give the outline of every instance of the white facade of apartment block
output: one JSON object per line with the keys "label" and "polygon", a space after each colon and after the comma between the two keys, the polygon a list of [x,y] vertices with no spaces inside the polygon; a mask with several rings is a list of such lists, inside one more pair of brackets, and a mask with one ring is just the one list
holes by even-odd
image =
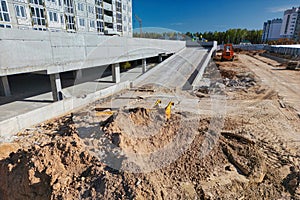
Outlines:
{"label": "white facade of apartment block", "polygon": [[268,20],[268,21],[264,23],[263,32],[262,38],[263,42],[269,41],[276,40],[280,38],[280,34],[282,23],[282,19],[274,19],[272,20]]}
{"label": "white facade of apartment block", "polygon": [[0,9],[0,28],[7,28],[30,29],[45,31],[47,30],[55,32],[65,31],[68,32],[92,32],[100,34],[107,34],[105,35],[116,34],[122,36],[132,36],[132,0],[1,0]]}
{"label": "white facade of apartment block", "polygon": [[284,13],[283,19],[277,19],[269,20],[266,22],[264,22],[263,29],[262,41],[265,42],[278,39],[283,38],[293,39],[297,41],[300,41],[300,7],[296,8],[294,7],[291,9],[287,9]]}
{"label": "white facade of apartment block", "polygon": [[299,23],[298,16],[300,13],[300,6],[299,8],[295,8],[289,9],[284,12],[283,21],[281,28],[280,34],[282,38],[294,38],[298,33],[296,30],[297,23]]}

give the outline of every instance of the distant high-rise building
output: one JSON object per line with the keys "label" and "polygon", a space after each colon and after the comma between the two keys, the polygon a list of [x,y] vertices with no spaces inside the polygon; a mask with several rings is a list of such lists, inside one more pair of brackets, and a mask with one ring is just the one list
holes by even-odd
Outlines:
{"label": "distant high-rise building", "polygon": [[283,21],[281,28],[280,35],[283,38],[295,39],[299,39],[299,31],[300,27],[299,23],[300,23],[299,19],[300,11],[300,7],[295,8],[294,6],[292,9],[289,9],[284,12]]}
{"label": "distant high-rise building", "polygon": [[297,41],[299,42],[300,40],[300,6],[298,9],[297,19],[296,20],[295,30],[293,38]]}
{"label": "distant high-rise building", "polygon": [[274,20],[269,20],[266,22],[264,22],[263,30],[262,41],[265,42],[274,40],[278,40],[280,37],[280,32],[282,24],[282,19],[272,19]]}
{"label": "distant high-rise building", "polygon": [[73,32],[94,32],[100,34],[108,34],[106,35],[117,34],[123,36],[132,36],[132,0],[1,0],[0,9],[0,28],[7,28],[30,29],[45,31],[47,30],[56,32],[60,31]]}

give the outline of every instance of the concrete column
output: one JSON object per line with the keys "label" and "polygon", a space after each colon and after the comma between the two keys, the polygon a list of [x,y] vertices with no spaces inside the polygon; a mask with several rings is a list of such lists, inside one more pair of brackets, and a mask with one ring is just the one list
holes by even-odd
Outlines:
{"label": "concrete column", "polygon": [[117,64],[113,64],[112,67],[112,81],[115,83],[119,83],[120,81],[120,65],[118,62]]}
{"label": "concrete column", "polygon": [[1,95],[8,96],[12,95],[11,94],[10,86],[8,81],[8,77],[7,76],[3,76],[1,77],[0,78],[1,78],[0,85],[0,89]]}
{"label": "concrete column", "polygon": [[82,70],[80,69],[78,70],[76,70],[76,74],[75,79],[82,79]]}
{"label": "concrete column", "polygon": [[162,55],[160,53],[158,57],[158,61],[160,64],[163,60]]}
{"label": "concrete column", "polygon": [[146,59],[142,59],[142,71],[144,74],[147,70],[147,64]]}
{"label": "concrete column", "polygon": [[58,101],[63,100],[62,89],[61,81],[59,73],[55,74],[50,74],[50,78],[52,93],[53,99],[54,101]]}

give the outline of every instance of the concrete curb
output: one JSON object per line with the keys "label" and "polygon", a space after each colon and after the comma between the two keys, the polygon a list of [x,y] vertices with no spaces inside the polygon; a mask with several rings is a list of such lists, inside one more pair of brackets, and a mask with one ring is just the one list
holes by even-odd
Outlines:
{"label": "concrete curb", "polygon": [[95,101],[99,99],[107,97],[126,89],[130,89],[130,82],[126,81],[101,90],[94,93],[88,94],[83,97],[74,97],[50,104],[48,105],[20,115],[11,118],[0,122],[0,142],[7,142],[11,141],[14,135],[18,132],[24,129],[57,117],[65,114],[79,108],[86,106],[86,105]]}
{"label": "concrete curb", "polygon": [[289,59],[282,58],[275,56],[272,55],[267,53],[261,53],[263,54],[259,54],[262,56],[276,61],[280,63],[286,63],[290,61]]}
{"label": "concrete curb", "polygon": [[213,54],[217,49],[217,42],[215,42],[214,41],[213,46],[209,52],[206,56],[204,62],[198,66],[196,70],[198,71],[198,73],[193,82],[191,85],[193,90],[197,89],[198,86],[199,88],[199,85],[198,85],[202,78],[205,70],[206,68],[209,64],[211,60],[211,58]]}

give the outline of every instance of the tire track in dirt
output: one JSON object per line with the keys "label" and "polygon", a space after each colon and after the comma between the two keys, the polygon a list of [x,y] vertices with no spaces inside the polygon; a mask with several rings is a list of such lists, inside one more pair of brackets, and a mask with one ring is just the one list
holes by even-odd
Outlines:
{"label": "tire track in dirt", "polygon": [[[295,78],[297,77],[293,76],[291,81],[291,77],[286,74],[282,73],[279,69],[275,71],[276,68],[270,68],[270,66],[263,62],[247,55],[242,55],[242,54],[238,56],[241,58],[241,62],[257,75],[261,79],[262,79],[264,83],[273,89],[278,92],[279,95],[285,97],[285,100],[292,104],[292,108],[293,106],[299,113],[300,111],[300,94],[298,90],[297,92],[297,87],[292,87],[286,82],[288,81],[297,83],[299,87],[300,85],[300,81]],[[298,71],[292,71],[290,72],[300,74]],[[293,83],[292,86],[294,85]]]}
{"label": "tire track in dirt", "polygon": [[[264,157],[269,164],[278,168],[279,168],[286,164],[298,163],[299,157],[299,141],[298,133],[300,129],[294,122],[300,121],[295,111],[292,107],[286,106],[286,108],[280,108],[278,101],[279,97],[275,91],[280,92],[275,86],[280,84],[280,79],[273,79],[273,72],[270,73],[268,69],[261,69],[260,63],[255,62],[256,60],[251,57],[244,55],[239,55],[238,60],[233,63],[225,63],[225,69],[227,65],[229,70],[233,70],[237,67],[242,68],[247,68],[255,73],[260,80],[257,81],[261,86],[262,89],[254,89],[255,92],[262,90],[263,92],[256,95],[256,97],[248,100],[246,96],[241,100],[237,100],[237,107],[234,107],[234,104],[230,106],[234,108],[229,109],[228,114],[232,116],[232,118],[240,117],[241,124],[234,130],[235,134],[245,134],[256,140],[258,145],[261,149]],[[287,87],[289,92],[296,96],[298,95],[293,88]],[[280,89],[281,88],[286,87],[286,84],[281,84]],[[221,66],[224,65],[224,63],[220,63]],[[267,77],[265,80],[263,76]]]}

